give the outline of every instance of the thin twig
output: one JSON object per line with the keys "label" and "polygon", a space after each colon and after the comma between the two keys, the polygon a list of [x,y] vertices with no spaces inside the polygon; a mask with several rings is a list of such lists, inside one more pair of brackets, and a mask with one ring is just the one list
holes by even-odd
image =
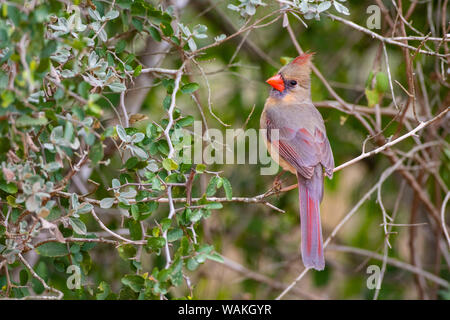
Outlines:
{"label": "thin twig", "polygon": [[47,290],[53,292],[57,294],[57,296],[43,296],[41,297],[39,296],[35,298],[39,299],[54,299],[58,300],[62,299],[62,298],[64,294],[59,290],[50,286],[46,283],[44,279],[43,279],[35,272],[31,266],[22,255],[20,253],[17,255],[19,259],[25,266],[34,278],[38,280],[44,287]]}
{"label": "thin twig", "polygon": [[450,192],[448,192],[442,204],[441,211],[441,217],[442,227],[448,243],[450,249],[450,238],[449,233],[446,226],[445,219],[445,211],[448,200],[449,202],[450,196]]}

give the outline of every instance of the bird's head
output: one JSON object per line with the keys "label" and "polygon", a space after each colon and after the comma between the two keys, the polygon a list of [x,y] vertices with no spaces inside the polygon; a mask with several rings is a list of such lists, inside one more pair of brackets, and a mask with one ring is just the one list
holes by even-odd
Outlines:
{"label": "bird's head", "polygon": [[277,74],[265,81],[273,88],[270,96],[281,98],[310,97],[310,76],[312,63],[311,60],[314,53],[303,53],[294,59],[288,64],[281,68]]}

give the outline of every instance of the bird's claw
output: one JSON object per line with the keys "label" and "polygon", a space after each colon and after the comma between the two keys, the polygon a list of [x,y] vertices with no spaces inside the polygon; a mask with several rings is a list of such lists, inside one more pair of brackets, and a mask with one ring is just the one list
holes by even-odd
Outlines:
{"label": "bird's claw", "polygon": [[272,186],[269,191],[271,193],[277,194],[282,189],[282,185],[283,181],[281,178],[282,174],[283,176],[284,171],[281,171],[275,178],[272,184]]}
{"label": "bird's claw", "polygon": [[282,181],[278,175],[273,182],[272,187],[271,189],[275,192],[277,193],[281,190],[282,186]]}

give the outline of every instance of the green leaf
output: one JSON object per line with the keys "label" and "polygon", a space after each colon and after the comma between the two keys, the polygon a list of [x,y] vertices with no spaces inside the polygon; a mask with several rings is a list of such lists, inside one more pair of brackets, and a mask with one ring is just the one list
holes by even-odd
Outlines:
{"label": "green leaf", "polygon": [[226,196],[227,200],[231,200],[232,198],[232,187],[230,181],[226,178],[222,177],[222,185],[224,189]]}
{"label": "green leaf", "polygon": [[74,244],[70,247],[70,252],[73,254],[79,253],[81,249],[80,245],[76,243]]}
{"label": "green leaf", "polygon": [[112,178],[112,188],[117,189],[121,186],[121,184],[119,180],[119,179],[114,178],[113,180]]}
{"label": "green leaf", "polygon": [[36,73],[39,74],[43,74],[49,71],[51,64],[50,59],[48,58],[42,58],[40,62],[38,68],[36,69]]}
{"label": "green leaf", "polygon": [[182,86],[180,90],[181,90],[181,92],[186,94],[190,94],[194,92],[199,89],[199,85],[196,83],[189,83],[187,84]]}
{"label": "green leaf", "polygon": [[165,169],[169,171],[170,171],[178,169],[178,164],[173,160],[169,158],[167,158],[163,160],[162,164]]}
{"label": "green leaf", "polygon": [[125,244],[127,245],[123,245],[118,248],[118,252],[120,257],[125,260],[129,260],[131,258],[135,257],[137,252],[136,248],[133,245],[129,244]]}
{"label": "green leaf", "polygon": [[205,262],[207,258],[207,254],[199,254],[195,256],[197,257],[196,258],[197,262],[202,263],[204,263]]}
{"label": "green leaf", "polygon": [[159,152],[160,152],[164,155],[168,155],[169,151],[169,148],[166,140],[160,140],[158,143],[157,147]]}
{"label": "green leaf", "polygon": [[16,126],[19,127],[37,126],[41,126],[46,125],[48,121],[46,117],[42,116],[43,117],[34,118],[27,115],[21,115],[16,121]]}
{"label": "green leaf", "polygon": [[12,182],[8,183],[4,182],[0,182],[0,189],[10,194],[14,194],[18,192],[18,187],[13,183]]}
{"label": "green leaf", "polygon": [[89,203],[85,202],[78,206],[76,213],[79,214],[84,214],[92,211],[93,207],[94,206]]}
{"label": "green leaf", "polygon": [[[136,197],[137,193],[138,192],[134,189],[130,187],[125,188],[127,189],[122,189],[122,191],[120,193],[120,198],[132,199]],[[118,200],[122,201],[121,199]]]}
{"label": "green leaf", "polygon": [[137,220],[135,221],[139,220],[140,212],[139,213],[139,208],[137,204],[132,204],[131,207],[131,212],[133,219]]}
{"label": "green leaf", "polygon": [[[13,92],[7,90],[3,90],[0,95],[1,100],[1,104],[2,108],[6,108],[15,101],[15,96]],[[16,121],[16,127],[17,125],[18,127],[17,122],[20,118],[17,120]]]}
{"label": "green leaf", "polygon": [[166,111],[167,110],[170,108],[171,100],[171,95],[170,97],[169,95],[165,97],[163,101],[163,107]]}
{"label": "green leaf", "polygon": [[118,93],[122,92],[126,90],[126,86],[123,83],[119,82],[113,82],[113,83],[106,85],[114,92],[118,92]]}
{"label": "green leaf", "polygon": [[215,203],[210,203],[205,205],[205,208],[210,210],[217,209],[222,209],[223,207],[223,205],[219,202],[213,202]]}
{"label": "green leaf", "polygon": [[96,164],[103,159],[104,153],[103,145],[101,141],[98,141],[91,147],[89,157],[94,165]]}
{"label": "green leaf", "polygon": [[146,134],[148,138],[152,138],[156,137],[157,133],[157,128],[154,124],[150,123],[149,123],[146,128]]}
{"label": "green leaf", "polygon": [[366,88],[370,88],[371,86],[374,75],[373,71],[371,69],[368,76],[368,78],[366,80],[365,86]]}
{"label": "green leaf", "polygon": [[104,19],[108,20],[112,20],[118,17],[119,16],[119,12],[115,10],[112,10],[108,12],[104,17]]}
{"label": "green leaf", "polygon": [[[86,252],[94,248],[97,244],[98,243],[92,242],[86,242],[82,244],[81,249],[81,250]],[[95,235],[91,234],[89,235],[87,235],[86,238],[93,239],[97,238],[96,237]]]}
{"label": "green leaf", "polygon": [[164,232],[168,230],[170,227],[172,223],[172,219],[167,218],[163,218],[165,219],[162,219],[160,223],[162,231]]}
{"label": "green leaf", "polygon": [[120,125],[116,125],[116,131],[120,139],[124,142],[129,142],[128,139],[128,137],[126,133],[124,128]]}
{"label": "green leaf", "polygon": [[[9,194],[6,198],[8,205],[14,208],[17,208],[18,206],[18,204],[16,202],[16,198],[10,195]],[[1,230],[1,225],[0,228]],[[1,236],[1,232],[0,234]]]}
{"label": "green leaf", "polygon": [[180,242],[180,247],[179,252],[180,250],[181,254],[185,256],[189,254],[191,246],[188,238],[187,237],[183,237]]}
{"label": "green leaf", "polygon": [[[19,27],[21,19],[21,15],[19,10],[18,7],[13,6],[9,5],[8,7],[7,5],[7,15],[17,27]],[[6,4],[2,4],[5,6],[6,6]]]}
{"label": "green leaf", "polygon": [[[8,87],[9,79],[9,75],[7,75],[5,71],[0,70],[0,90],[3,90],[7,88]],[[1,28],[0,31],[0,42],[2,41],[1,38]]]}
{"label": "green leaf", "polygon": [[22,269],[20,272],[19,277],[20,281],[20,285],[23,286],[25,286],[27,283],[29,279],[29,275],[27,271],[28,270]]}
{"label": "green leaf", "polygon": [[74,132],[74,128],[72,122],[68,121],[66,121],[66,124],[64,130],[64,139],[68,141],[72,141],[73,136]]}
{"label": "green leaf", "polygon": [[194,223],[200,220],[203,216],[202,210],[198,209],[199,210],[195,210],[192,212],[190,212],[190,215],[188,217],[189,221],[193,223]]}
{"label": "green leaf", "polygon": [[100,207],[104,209],[108,209],[109,208],[114,204],[115,198],[105,198],[100,201]]}
{"label": "green leaf", "polygon": [[158,177],[159,176],[155,176],[152,180],[151,182],[152,186],[152,189],[157,191],[162,190],[162,187],[161,182]]}
{"label": "green leaf", "polygon": [[161,36],[158,30],[154,27],[150,27],[149,30],[148,30],[151,36],[155,41],[160,42],[162,38],[161,37]]}
{"label": "green leaf", "polygon": [[196,169],[195,169],[197,173],[203,173],[206,169],[206,165],[202,164],[197,164]]}
{"label": "green leaf", "polygon": [[380,96],[377,90],[373,90],[365,88],[365,93],[368,103],[368,107],[373,107],[377,104],[378,104]]}
{"label": "green leaf", "polygon": [[[40,277],[46,281],[48,278],[48,272],[46,264],[42,261],[40,261],[34,269],[35,269],[35,271]],[[31,279],[33,291],[37,294],[41,294],[45,289],[40,281],[36,279],[34,277]]]}
{"label": "green leaf", "polygon": [[193,124],[195,119],[194,118],[193,116],[187,116],[177,121],[177,124],[183,127],[189,126]]}
{"label": "green leaf", "polygon": [[170,230],[169,230],[167,234],[167,241],[169,242],[173,242],[178,240],[183,236],[183,232],[182,229],[178,228]]}
{"label": "green leaf", "polygon": [[125,285],[129,287],[135,292],[139,292],[144,286],[145,280],[142,276],[136,275],[125,275],[121,280],[121,282]]}
{"label": "green leaf", "polygon": [[156,251],[164,247],[165,243],[165,239],[162,237],[152,237],[147,240],[147,248],[151,250]]}
{"label": "green leaf", "polygon": [[115,47],[116,54],[119,54],[120,53],[125,49],[126,45],[126,41],[122,39],[123,40],[118,41],[118,42]]}
{"label": "green leaf", "polygon": [[187,226],[191,224],[190,219],[189,219],[192,214],[192,210],[189,208],[185,208],[181,214],[176,215],[176,219],[178,224],[180,225]]}
{"label": "green leaf", "polygon": [[147,214],[151,214],[153,212],[159,207],[159,203],[155,201],[151,201],[144,204],[142,204],[142,208],[141,213]]}
{"label": "green leaf", "polygon": [[148,15],[150,21],[155,24],[160,24],[163,22],[170,22],[172,18],[167,12],[163,12],[154,8],[153,8],[149,10]]}
{"label": "green leaf", "polygon": [[384,93],[388,90],[389,86],[389,82],[388,77],[385,73],[381,72],[378,72],[376,75],[376,88],[379,93]]}
{"label": "green leaf", "polygon": [[48,58],[56,51],[57,47],[57,41],[55,40],[49,40],[46,44],[41,52],[40,57],[41,55],[41,59]]}
{"label": "green leaf", "polygon": [[48,171],[49,172],[54,172],[59,170],[62,166],[59,162],[53,161],[54,162],[49,162],[44,166],[44,170]]}
{"label": "green leaf", "polygon": [[331,1],[324,1],[320,3],[317,8],[317,12],[319,13],[323,12],[327,10],[331,7]]}
{"label": "green leaf", "polygon": [[130,232],[130,236],[132,240],[138,240],[142,239],[142,230],[140,222],[131,219],[129,220],[128,221],[128,228]]}
{"label": "green leaf", "polygon": [[111,292],[111,288],[109,284],[104,281],[102,281],[98,287],[98,288],[100,291],[100,292],[96,294],[96,299],[99,300],[106,300],[110,294]]}
{"label": "green leaf", "polygon": [[142,21],[136,18],[132,18],[132,21],[131,21],[134,27],[140,32],[142,32],[143,28],[143,24]]}
{"label": "green leaf", "polygon": [[222,187],[223,183],[223,178],[219,177],[218,178],[216,185],[216,189],[220,189]]}
{"label": "green leaf", "polygon": [[43,244],[36,248],[36,250],[41,256],[50,257],[61,257],[65,256],[69,254],[68,250],[67,245],[62,243],[56,242],[49,242]]}
{"label": "green leaf", "polygon": [[191,37],[188,41],[188,46],[191,51],[196,51],[197,49],[197,45],[194,39],[192,38]]}
{"label": "green leaf", "polygon": [[79,219],[74,217],[70,217],[69,222],[73,229],[77,234],[85,235],[87,232],[86,226],[85,226],[84,222]]}
{"label": "green leaf", "polygon": [[142,159],[147,159],[148,157],[147,153],[142,149],[141,148],[136,146],[137,145],[128,145],[128,146],[132,151],[135,154]]}
{"label": "green leaf", "polygon": [[197,250],[198,253],[206,253],[208,254],[212,252],[214,248],[212,245],[204,244],[202,244]]}
{"label": "green leaf", "polygon": [[159,236],[161,233],[161,231],[159,227],[155,226],[154,228],[153,226],[151,233],[153,237],[159,237]]}
{"label": "green leaf", "polygon": [[209,197],[214,196],[215,192],[216,194],[218,180],[221,179],[217,176],[213,176],[210,180],[207,186],[206,191],[206,195]]}
{"label": "green leaf", "polygon": [[170,23],[166,22],[162,22],[160,25],[161,30],[165,36],[171,36],[174,32],[173,28],[171,27]]}
{"label": "green leaf", "polygon": [[183,281],[183,271],[182,273],[183,262],[180,258],[176,258],[173,262],[170,268],[171,272],[169,276],[173,285],[175,286],[179,286],[182,285]]}
{"label": "green leaf", "polygon": [[139,76],[141,73],[142,69],[142,65],[138,65],[134,70],[133,75],[135,77]]}
{"label": "green leaf", "polygon": [[139,159],[135,156],[134,156],[130,158],[126,161],[125,166],[128,170],[130,170],[134,168],[139,163]]}
{"label": "green leaf", "polygon": [[196,270],[199,265],[198,261],[193,257],[187,260],[187,262],[186,266],[188,270],[192,271]]}
{"label": "green leaf", "polygon": [[216,253],[212,253],[214,254],[207,254],[206,257],[210,260],[212,260],[220,263],[224,263],[224,259],[223,258],[220,254]]}
{"label": "green leaf", "polygon": [[[136,300],[138,297],[137,293],[134,292],[130,287],[126,286],[120,290],[118,300]],[[123,16],[125,16],[124,14]]]}
{"label": "green leaf", "polygon": [[285,56],[282,56],[280,59],[280,63],[281,61],[282,65],[286,65],[290,63],[294,58]]}

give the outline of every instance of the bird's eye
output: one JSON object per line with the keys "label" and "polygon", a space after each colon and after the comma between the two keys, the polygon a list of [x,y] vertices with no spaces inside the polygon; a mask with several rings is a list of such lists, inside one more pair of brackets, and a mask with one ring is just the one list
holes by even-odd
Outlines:
{"label": "bird's eye", "polygon": [[297,81],[293,80],[292,80],[288,83],[292,86],[293,86],[297,85]]}

